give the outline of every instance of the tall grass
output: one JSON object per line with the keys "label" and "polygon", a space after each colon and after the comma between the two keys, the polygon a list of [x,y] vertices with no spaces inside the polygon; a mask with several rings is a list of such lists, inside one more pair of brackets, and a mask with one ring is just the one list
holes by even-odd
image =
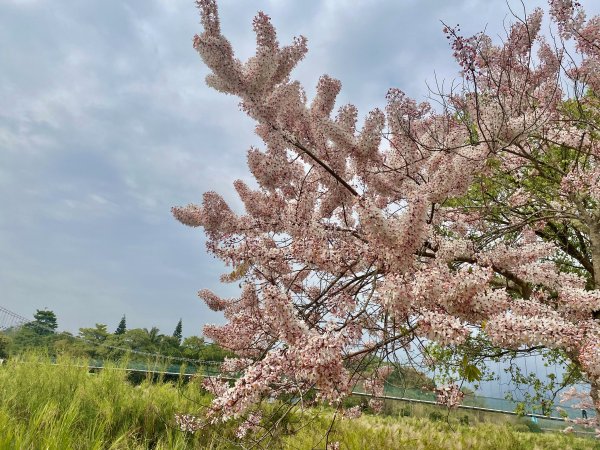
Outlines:
{"label": "tall grass", "polygon": [[[600,449],[600,444],[596,440],[555,433],[540,434],[518,431],[510,425],[480,424],[475,426],[451,425],[444,422],[435,422],[422,418],[401,418],[370,416],[363,416],[357,420],[341,419],[334,428],[329,437],[329,441],[340,442],[340,449],[382,449],[431,450],[462,450],[466,449],[481,450],[577,450]],[[323,435],[330,423],[331,416],[322,415],[312,425],[286,440],[286,449],[306,450],[316,448],[324,448]]]}
{"label": "tall grass", "polygon": [[92,374],[80,362],[69,359],[59,359],[55,365],[49,364],[47,359],[28,356],[23,358],[10,360],[0,368],[0,449],[143,449],[228,448],[215,432],[220,432],[233,438],[233,431],[222,427],[213,433],[204,433],[190,436],[178,430],[174,422],[174,413],[197,412],[211,400],[199,389],[198,383],[154,383],[148,378],[135,386],[128,382],[126,371],[108,369]]}
{"label": "tall grass", "polygon": [[[301,449],[324,448],[325,437],[334,413],[327,409],[310,409],[303,412],[297,411],[284,420],[272,419],[268,424],[278,423],[278,432],[267,439],[259,440],[266,432],[260,429],[243,442],[234,437],[239,422],[214,425],[193,435],[181,432],[174,423],[174,413],[199,413],[211,399],[201,390],[197,381],[156,382],[149,378],[132,385],[125,371],[107,369],[91,374],[81,361],[64,358],[51,365],[46,358],[29,356],[11,360],[0,367],[0,450],[135,449],[225,449],[238,448]],[[600,449],[597,441],[556,434],[537,434],[521,432],[512,427],[486,424],[469,427],[412,418],[364,416],[356,420],[337,419],[330,434],[330,441],[339,441],[342,449],[524,449]],[[265,417],[274,412],[280,404],[264,404]]]}

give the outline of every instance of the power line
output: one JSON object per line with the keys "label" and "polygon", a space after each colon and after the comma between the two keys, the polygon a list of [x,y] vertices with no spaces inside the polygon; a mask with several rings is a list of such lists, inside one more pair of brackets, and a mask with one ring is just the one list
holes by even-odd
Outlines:
{"label": "power line", "polygon": [[26,318],[15,313],[1,306],[0,307],[0,330],[7,330],[13,328],[17,328],[28,322]]}

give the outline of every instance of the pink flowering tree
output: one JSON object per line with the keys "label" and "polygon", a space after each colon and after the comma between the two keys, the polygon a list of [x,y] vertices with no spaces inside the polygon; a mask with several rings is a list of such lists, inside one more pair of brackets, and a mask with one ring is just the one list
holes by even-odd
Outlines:
{"label": "pink flowering tree", "polygon": [[[326,74],[319,79],[315,97],[309,102],[301,85],[289,75],[308,50],[305,37],[296,38],[290,46],[280,46],[268,16],[260,12],[252,22],[257,39],[256,55],[244,63],[235,57],[229,41],[221,33],[215,0],[198,0],[204,31],[194,38],[194,46],[212,72],[206,79],[208,86],[240,98],[242,110],[257,122],[256,130],[265,147],[248,149],[247,163],[259,187],[253,188],[238,180],[233,183],[246,209],[238,216],[215,191],[204,194],[203,204],[172,208],[174,216],[184,224],[205,229],[208,250],[231,267],[223,282],[242,281],[241,297],[226,300],[205,289],[198,294],[211,309],[223,312],[228,322],[222,326],[206,326],[203,333],[239,356],[225,368],[242,374],[233,385],[210,383],[216,395],[209,414],[214,420],[243,416],[263,397],[285,393],[299,395],[314,387],[321,398],[335,403],[349,393],[372,359],[384,360],[423,339],[449,348],[483,338],[499,349],[523,351],[534,348],[555,349],[576,366],[591,385],[591,397],[596,410],[600,411],[600,325],[596,315],[600,308],[600,144],[598,132],[600,77],[600,17],[587,20],[581,7],[569,0],[550,0],[550,20],[558,34],[551,44],[540,33],[543,11],[537,10],[511,27],[506,40],[498,46],[484,33],[464,39],[457,29],[445,28],[460,67],[460,83],[450,92],[438,92],[439,108],[412,100],[398,89],[389,89],[385,111],[373,109],[358,127],[358,111],[352,104],[333,109],[342,83]],[[453,388],[439,395],[455,406],[461,397]],[[379,380],[366,383],[379,393]]]}

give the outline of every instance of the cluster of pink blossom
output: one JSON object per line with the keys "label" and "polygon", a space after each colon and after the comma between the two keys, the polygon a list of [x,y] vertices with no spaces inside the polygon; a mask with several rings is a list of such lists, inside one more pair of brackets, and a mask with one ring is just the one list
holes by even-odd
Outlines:
{"label": "cluster of pink blossom", "polygon": [[191,415],[185,414],[175,414],[175,420],[180,430],[185,432],[194,433],[203,427],[203,421],[199,418]]}
{"label": "cluster of pink blossom", "polygon": [[[600,333],[591,336],[582,346],[580,350],[580,358],[583,366],[593,380],[600,381]],[[598,402],[600,407],[600,399],[599,397]]]}
{"label": "cluster of pink blossom", "polygon": [[592,168],[587,170],[583,170],[580,168],[576,168],[566,176],[563,178],[561,187],[567,195],[583,197],[587,195],[595,201],[600,202],[600,159],[597,155],[594,159]]}
{"label": "cluster of pink blossom", "polygon": [[[588,391],[583,391],[574,386],[563,391],[560,396],[560,403],[566,403],[570,402],[572,408],[584,410],[597,409],[600,402],[598,398],[595,399],[590,396],[595,393]],[[566,419],[567,421],[581,425],[588,426],[596,426],[600,425],[600,419],[597,417],[589,417],[587,418]]]}
{"label": "cluster of pink blossom", "polygon": [[220,378],[211,377],[207,377],[202,380],[202,385],[204,389],[216,396],[222,396],[228,391],[230,387],[228,381]]}
{"label": "cluster of pink blossom", "polygon": [[233,358],[225,357],[224,361],[221,365],[221,371],[227,373],[234,373],[242,371],[247,367],[253,363],[253,360],[248,358]]}
{"label": "cluster of pink blossom", "polygon": [[393,273],[404,273],[414,261],[403,256],[414,254],[421,246],[427,233],[425,217],[427,213],[428,206],[425,200],[421,198],[411,202],[406,213],[402,215],[400,220],[384,217],[383,211],[370,202],[366,202],[360,205],[358,209],[361,227],[366,239],[380,249],[382,262]]}
{"label": "cluster of pink blossom", "polygon": [[245,421],[240,425],[236,431],[236,437],[241,439],[245,437],[249,432],[253,432],[259,427],[262,416],[262,411],[257,411],[249,414]]}
{"label": "cluster of pink blossom", "polygon": [[571,288],[567,286],[560,289],[559,294],[559,300],[561,303],[562,308],[570,312],[583,313],[583,317],[587,317],[595,311],[600,311],[600,291],[598,290],[588,291],[581,288]]}
{"label": "cluster of pink blossom", "polygon": [[579,328],[556,314],[544,316],[532,316],[518,315],[508,312],[493,317],[486,323],[485,328],[487,335],[491,337],[494,342],[503,347],[516,348],[525,345],[533,346],[542,345],[552,348],[563,348],[568,351],[575,351],[579,346],[581,339],[581,333]]}
{"label": "cluster of pink blossom", "polygon": [[448,314],[432,311],[423,311],[420,323],[420,333],[426,336],[433,341],[446,345],[455,344],[459,344],[465,341],[469,333],[468,329],[455,317]]}
{"label": "cluster of pink blossom", "polygon": [[[393,372],[393,368],[389,366],[381,366],[374,371],[364,382],[363,385],[366,392],[376,397],[380,397],[384,395],[384,387],[386,378]],[[369,405],[373,411],[378,412],[382,411],[384,404],[383,400],[377,398],[369,399]]]}
{"label": "cluster of pink blossom", "polygon": [[343,416],[348,419],[356,419],[362,416],[362,411],[360,405],[356,405],[356,406],[343,410]]}
{"label": "cluster of pink blossom", "polygon": [[436,398],[437,403],[447,406],[449,408],[457,408],[462,402],[464,396],[464,392],[460,389],[458,385],[454,384],[447,385],[443,385],[435,388]]}
{"label": "cluster of pink blossom", "polygon": [[588,410],[594,408],[593,402],[590,396],[590,392],[588,391],[581,390],[574,386],[571,387],[561,392],[560,397],[560,403],[574,402],[571,406],[576,409]]}
{"label": "cluster of pink blossom", "polygon": [[472,77],[471,72],[475,72],[476,68],[475,64],[479,53],[479,43],[478,36],[474,36],[469,38],[465,38],[459,35],[460,29],[458,24],[456,28],[445,26],[443,31],[452,42],[453,55],[460,65],[467,77]]}
{"label": "cluster of pink blossom", "polygon": [[[281,376],[280,368],[285,361],[281,351],[276,351],[270,353],[267,357],[246,369],[242,377],[235,382],[234,386],[223,389],[223,385],[216,385],[220,391],[211,390],[216,396],[209,414],[213,416],[211,421],[227,420],[231,418],[237,418],[243,415],[248,407],[258,402],[259,399],[270,391],[269,386],[278,384]],[[210,388],[214,385],[211,383],[206,387]]]}
{"label": "cluster of pink blossom", "polygon": [[572,0],[550,0],[551,9],[551,13],[557,24],[562,38],[567,40],[574,39],[578,51],[583,57],[583,61],[578,65],[571,68],[569,75],[573,78],[584,81],[589,87],[597,93],[600,86],[600,76],[597,69],[598,65],[598,47],[600,31],[600,22],[597,16],[587,21],[585,13],[580,3]]}
{"label": "cluster of pink blossom", "polygon": [[[223,282],[242,282],[241,297],[227,300],[205,290],[198,293],[211,309],[224,312],[227,324],[206,326],[203,333],[241,358],[224,362],[224,370],[242,374],[232,387],[217,379],[206,385],[216,396],[210,414],[222,418],[239,417],[263,396],[319,388],[321,397],[334,402],[347,394],[360,377],[348,370],[344,362],[355,363],[367,355],[385,355],[407,347],[411,339],[423,336],[444,345],[463,344],[474,330],[483,331],[495,345],[512,348],[540,345],[561,349],[581,368],[592,384],[592,394],[599,396],[600,325],[594,315],[600,310],[600,217],[598,213],[600,152],[596,125],[572,117],[563,100],[568,81],[600,91],[600,53],[597,49],[600,18],[586,19],[581,7],[569,0],[550,0],[551,17],[564,39],[574,39],[582,63],[565,61],[564,52],[551,47],[540,34],[542,12],[538,8],[525,20],[511,27],[505,42],[497,46],[489,36],[460,37],[458,28],[445,29],[464,76],[464,92],[443,95],[441,112],[409,98],[397,88],[388,92],[386,110],[372,109],[359,130],[357,107],[345,104],[333,113],[341,82],[325,74],[318,81],[315,98],[309,103],[300,83],[289,78],[292,70],[307,52],[306,38],[296,38],[290,46],[280,46],[268,15],[259,13],[253,23],[257,44],[256,54],[244,63],[236,58],[228,40],[222,34],[215,0],[197,0],[204,29],[193,45],[212,72],[206,79],[209,86],[241,98],[241,109],[257,122],[256,133],[264,142],[264,150],[250,148],[247,163],[259,187],[253,189],[238,179],[234,184],[246,211],[236,215],[220,195],[206,192],[202,204],[173,208],[173,215],[185,225],[204,228],[208,250],[233,269],[222,277]],[[492,177],[502,172],[501,189],[492,189],[470,207],[459,202],[483,176]],[[452,387],[440,392],[445,404],[456,405],[462,395]],[[582,109],[598,109],[594,95],[576,97]],[[557,263],[562,257],[580,272],[562,273]],[[556,162],[557,147],[576,156]],[[365,384],[373,393],[382,393],[381,383],[370,381]],[[542,186],[554,181],[557,189],[531,188],[533,178]],[[563,231],[563,223],[569,219],[576,229]],[[500,214],[495,213],[500,204],[507,208]],[[576,240],[585,251],[574,250]]]}
{"label": "cluster of pink blossom", "polygon": [[322,335],[311,333],[288,347],[269,351],[265,357],[246,368],[241,377],[230,387],[224,383],[213,379],[204,386],[219,397],[214,400],[212,411],[208,414],[215,416],[215,420],[241,416],[246,409],[267,393],[276,394],[301,391],[311,386],[319,388],[319,397],[333,402],[338,400],[349,391],[351,384],[341,356],[341,349],[344,343],[344,338],[332,331]]}

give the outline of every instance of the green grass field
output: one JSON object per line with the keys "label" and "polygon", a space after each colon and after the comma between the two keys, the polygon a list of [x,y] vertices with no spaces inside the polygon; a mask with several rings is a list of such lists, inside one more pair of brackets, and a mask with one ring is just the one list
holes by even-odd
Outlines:
{"label": "green grass field", "polygon": [[[20,361],[13,359],[0,367],[0,449],[26,450],[31,449],[215,449],[243,448],[300,449],[324,448],[324,439],[334,413],[327,409],[310,409],[303,412],[297,411],[283,418],[275,413],[280,405],[275,403],[265,405],[265,417],[274,414],[274,418],[265,421],[267,425],[279,423],[273,435],[265,435],[264,430],[259,430],[243,442],[234,436],[239,422],[215,425],[191,435],[180,431],[174,423],[174,413],[200,413],[210,398],[200,390],[198,382],[154,382],[146,379],[135,385],[129,382],[125,371],[107,370],[90,374],[86,368],[75,367],[76,361],[65,359],[59,360],[57,365],[49,365],[47,359],[30,357]],[[481,424],[470,426],[410,417],[379,417],[363,415],[359,420],[337,419],[330,433],[330,441],[339,441],[341,449],[508,449],[512,450],[527,449],[600,449],[600,443],[596,440],[554,433],[531,433],[510,425]]]}

